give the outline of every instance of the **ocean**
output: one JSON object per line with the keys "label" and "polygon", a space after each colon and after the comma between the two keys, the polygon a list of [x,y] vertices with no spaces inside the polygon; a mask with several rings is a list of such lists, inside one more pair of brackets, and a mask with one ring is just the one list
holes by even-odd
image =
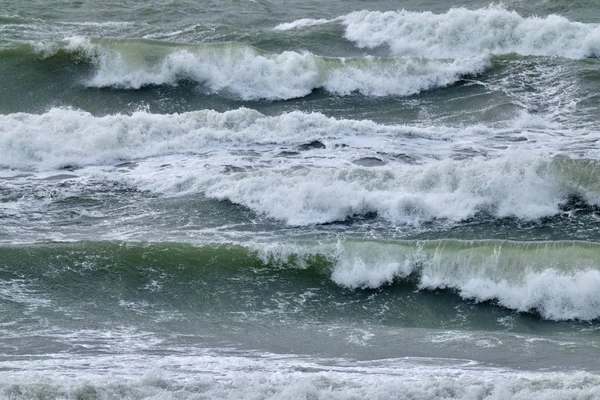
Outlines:
{"label": "ocean", "polygon": [[0,399],[528,399],[600,399],[600,9],[596,1],[540,0],[479,1],[303,0],[147,0],[0,0]]}

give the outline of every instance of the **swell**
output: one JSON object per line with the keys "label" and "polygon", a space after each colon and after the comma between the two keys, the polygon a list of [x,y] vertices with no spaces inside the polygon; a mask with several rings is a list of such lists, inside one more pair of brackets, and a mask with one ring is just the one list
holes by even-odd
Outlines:
{"label": "swell", "polygon": [[[390,295],[381,297],[385,304],[366,303],[365,307],[385,308],[407,306],[428,314],[440,298],[410,295],[416,290],[422,293],[447,289],[472,302],[491,302],[513,311],[535,313],[548,320],[597,320],[600,316],[600,244],[572,241],[534,242],[437,240],[433,241],[380,241],[348,240],[321,243],[309,242],[258,244],[220,244],[196,246],[173,243],[129,244],[90,242],[5,246],[0,249],[5,266],[2,271],[3,286],[14,286],[12,291],[2,291],[2,299],[35,307],[50,307],[54,296],[79,296],[83,293],[105,299],[108,308],[111,298],[118,300],[133,295],[132,301],[149,301],[168,302],[171,307],[197,307],[218,312],[220,306],[258,311],[268,304],[293,305],[298,313],[333,314],[342,307],[353,313],[353,297],[362,297],[357,289],[378,289]],[[43,300],[33,302],[32,295]]]}
{"label": "swell", "polygon": [[86,66],[91,76],[84,81],[87,87],[126,89],[136,90],[148,86],[166,85],[175,86],[183,82],[195,82],[207,93],[215,93],[245,100],[285,100],[307,96],[316,89],[322,89],[331,94],[345,96],[357,93],[367,96],[407,96],[451,85],[466,77],[479,75],[490,66],[490,61],[484,57],[455,60],[428,60],[424,58],[382,58],[372,57],[348,58],[322,57],[309,52],[285,51],[281,53],[268,53],[254,47],[235,42],[214,44],[193,44],[171,43],[143,40],[107,39],[89,39],[81,37],[74,37],[64,41],[22,46],[4,50],[1,55],[30,62],[49,61],[56,66],[66,68],[72,64]]}

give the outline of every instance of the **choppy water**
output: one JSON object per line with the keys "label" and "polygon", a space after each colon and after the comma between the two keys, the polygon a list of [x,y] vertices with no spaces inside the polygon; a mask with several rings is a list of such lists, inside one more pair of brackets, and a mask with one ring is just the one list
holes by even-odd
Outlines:
{"label": "choppy water", "polygon": [[489,399],[587,399],[600,397],[600,160],[598,120],[600,77],[600,13],[594,2],[512,1],[497,5],[481,2],[373,2],[187,1],[0,1],[0,397],[10,399],[274,398]]}

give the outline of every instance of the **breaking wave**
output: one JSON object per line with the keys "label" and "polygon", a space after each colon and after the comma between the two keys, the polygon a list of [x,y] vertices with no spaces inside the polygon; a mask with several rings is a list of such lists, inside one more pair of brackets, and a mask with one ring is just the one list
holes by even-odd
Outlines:
{"label": "breaking wave", "polygon": [[600,56],[600,27],[596,24],[588,24],[572,21],[557,15],[524,17],[499,5],[493,5],[480,9],[453,8],[443,14],[435,14],[431,12],[393,11],[382,12],[365,10],[351,13],[328,21],[303,19],[280,25],[275,29],[282,30],[301,29],[305,27],[337,22],[345,25],[345,37],[362,48],[374,48],[387,45],[393,55],[406,57],[455,58],[479,56],[483,54],[503,54],[516,53],[522,55],[547,56],[558,56],[577,59]]}
{"label": "breaking wave", "polygon": [[63,42],[38,45],[35,50],[41,57],[51,57],[57,54],[70,54],[78,61],[82,60],[91,64],[95,74],[85,82],[88,87],[105,87],[125,89],[136,89],[151,85],[176,85],[184,80],[199,83],[209,93],[229,94],[244,100],[282,100],[303,97],[320,88],[335,95],[349,95],[357,92],[367,96],[406,96],[451,85],[467,76],[480,74],[491,65],[489,59],[482,57],[457,60],[428,60],[424,58],[333,58],[323,57],[307,52],[286,51],[279,54],[268,53],[247,45],[235,43],[185,45],[139,40],[100,40],[94,41],[80,37],[75,37]]}
{"label": "breaking wave", "polygon": [[[398,165],[373,168],[350,167],[293,169],[282,171],[257,171],[207,177],[187,177],[186,190],[197,190],[212,198],[231,201],[249,208],[258,213],[298,226],[343,221],[354,216],[375,215],[394,224],[420,225],[426,222],[438,220],[457,222],[482,214],[497,218],[514,217],[526,220],[532,220],[560,213],[562,204],[572,196],[580,196],[589,204],[600,205],[600,191],[592,176],[597,176],[599,169],[596,162],[587,160],[567,160],[538,157],[506,157],[491,160],[481,159],[431,162],[425,165]],[[181,181],[175,182],[172,187],[181,187]]]}
{"label": "breaking wave", "polygon": [[520,312],[537,312],[545,318],[553,320],[593,320],[600,317],[600,277],[599,248],[597,244],[576,242],[540,242],[466,241],[432,241],[420,243],[391,243],[359,242],[346,244],[333,270],[332,279],[340,285],[352,288],[364,287],[375,288],[389,284],[398,279],[414,279],[418,288],[428,290],[447,289],[456,290],[461,297],[479,302],[493,301],[502,306]]}
{"label": "breaking wave", "polygon": [[[209,110],[169,115],[152,114],[145,112],[97,117],[85,112],[67,109],[54,109],[42,115],[18,113],[0,117],[0,149],[3,155],[0,165],[5,168],[33,171],[50,171],[65,167],[110,166],[123,161],[137,161],[141,166],[124,174],[103,173],[106,180],[121,179],[136,187],[171,196],[197,194],[242,205],[261,215],[298,226],[344,221],[355,216],[374,215],[393,224],[416,226],[432,221],[455,222],[482,215],[498,218],[510,217],[533,220],[563,212],[562,204],[576,198],[590,206],[600,206],[600,164],[593,158],[573,158],[549,156],[545,146],[531,151],[504,151],[492,157],[458,155],[440,160],[434,157],[427,157],[427,151],[450,155],[456,140],[462,140],[468,132],[459,129],[454,140],[452,131],[441,134],[429,129],[394,125],[387,126],[368,121],[340,120],[315,113],[311,114],[296,112],[269,117],[253,110],[242,109],[221,113]],[[416,161],[396,157],[395,152],[403,150],[422,158]],[[376,157],[364,157],[374,145],[388,148]],[[172,162],[178,167],[163,168],[159,166]],[[480,137],[482,129],[474,133]]]}
{"label": "breaking wave", "polygon": [[[217,305],[219,298],[235,297],[240,288],[261,296],[275,296],[283,287],[294,288],[288,295],[293,303],[298,289],[302,293],[310,287],[322,287],[298,313],[331,312],[340,306],[330,300],[344,289],[369,289],[394,290],[395,285],[408,286],[409,290],[395,292],[399,297],[411,294],[410,287],[425,292],[443,289],[456,292],[463,299],[476,302],[491,302],[513,311],[535,313],[548,320],[596,320],[600,318],[600,244],[576,241],[520,242],[500,240],[401,240],[397,241],[348,239],[335,241],[303,241],[226,243],[197,246],[179,243],[132,243],[124,244],[104,242],[55,243],[1,247],[0,252],[6,261],[8,271],[18,271],[12,286],[24,285],[21,276],[36,278],[45,272],[36,268],[35,257],[46,256],[58,260],[53,266],[55,273],[48,282],[38,279],[36,288],[47,284],[53,293],[67,285],[74,291],[87,289],[85,276],[93,276],[100,286],[119,277],[131,288],[145,288],[152,286],[153,290],[169,295],[173,287],[178,287],[174,301],[199,301],[198,279],[217,289],[202,296],[213,296]],[[40,302],[38,290],[28,290],[23,286],[11,300],[37,307],[52,307],[51,301]],[[426,296],[406,299],[417,309],[426,309],[432,305]],[[94,296],[108,297],[107,291],[99,288],[94,290]],[[113,287],[111,294],[113,300],[119,298],[118,289]]]}

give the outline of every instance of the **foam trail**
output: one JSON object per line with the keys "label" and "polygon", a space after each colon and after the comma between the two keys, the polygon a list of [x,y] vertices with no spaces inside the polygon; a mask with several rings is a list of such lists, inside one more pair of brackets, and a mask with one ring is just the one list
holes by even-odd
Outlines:
{"label": "foam trail", "polygon": [[471,57],[483,54],[502,54],[517,53],[523,55],[550,56],[561,56],[575,59],[600,56],[600,29],[598,25],[573,22],[561,16],[551,15],[544,18],[536,17],[523,17],[516,12],[507,10],[501,6],[492,5],[486,8],[471,10],[464,8],[453,8],[444,14],[436,14],[429,12],[390,11],[386,12],[372,11],[362,11],[350,13],[341,19],[346,27],[345,37],[363,48],[373,48],[388,45],[393,55],[441,58],[452,58]]}

